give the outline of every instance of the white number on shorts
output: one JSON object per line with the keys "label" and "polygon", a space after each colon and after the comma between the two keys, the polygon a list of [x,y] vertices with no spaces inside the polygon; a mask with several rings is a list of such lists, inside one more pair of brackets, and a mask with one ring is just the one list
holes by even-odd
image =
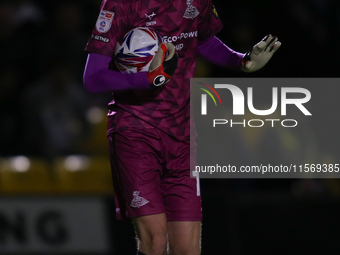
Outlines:
{"label": "white number on shorts", "polygon": [[199,176],[199,172],[197,171],[192,171],[193,178],[194,177],[196,177],[196,184],[197,192],[197,196],[200,196],[200,185]]}

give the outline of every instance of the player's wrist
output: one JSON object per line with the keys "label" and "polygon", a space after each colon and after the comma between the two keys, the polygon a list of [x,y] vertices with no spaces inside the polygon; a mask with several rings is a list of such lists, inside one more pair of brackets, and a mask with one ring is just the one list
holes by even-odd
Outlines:
{"label": "player's wrist", "polygon": [[251,51],[249,51],[245,53],[242,58],[240,64],[240,69],[244,72],[248,72],[246,73],[253,72],[250,67],[254,64],[251,61],[250,55]]}
{"label": "player's wrist", "polygon": [[264,67],[272,57],[275,52],[280,48],[281,44],[276,36],[268,35],[265,37],[258,43],[253,47],[251,51],[247,52],[242,59],[241,64],[241,70],[245,72],[254,72]]}
{"label": "player's wrist", "polygon": [[149,83],[153,88],[158,87],[163,85],[169,80],[173,77],[167,74],[163,71],[163,65],[153,70],[155,71],[149,72],[148,71],[147,76]]}
{"label": "player's wrist", "polygon": [[170,43],[162,43],[157,52],[150,66],[149,72],[147,74],[148,80],[152,87],[158,87],[163,85],[167,83],[171,79],[177,68],[178,59],[178,55],[175,50],[175,47]]}
{"label": "player's wrist", "polygon": [[139,89],[151,89],[152,87],[149,81],[148,77],[147,72],[138,72],[140,73],[128,74],[125,75],[129,75],[127,76],[131,77],[131,81],[133,85],[134,88]]}

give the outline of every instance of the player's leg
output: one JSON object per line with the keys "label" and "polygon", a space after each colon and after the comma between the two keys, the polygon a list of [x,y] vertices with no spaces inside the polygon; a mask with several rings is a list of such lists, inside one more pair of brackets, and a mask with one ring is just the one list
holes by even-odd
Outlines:
{"label": "player's leg", "polygon": [[199,255],[201,252],[201,221],[169,221],[167,224],[168,234],[169,245],[170,255]]}
{"label": "player's leg", "polygon": [[199,179],[191,176],[190,167],[190,160],[194,166],[196,164],[195,147],[190,150],[189,142],[183,142],[177,141],[169,137],[167,144],[170,149],[167,155],[166,169],[163,170],[162,182],[161,185],[163,196],[163,200],[166,212],[168,233],[169,247],[171,255],[196,255],[200,254],[201,231],[201,222],[202,218],[201,201]]}
{"label": "player's leg", "polygon": [[152,130],[148,130],[148,135],[145,135],[145,131],[133,130],[132,129],[119,132],[115,132],[109,136],[110,154],[112,169],[116,200],[116,206],[117,218],[120,219],[128,217],[133,219],[136,227],[136,231],[140,244],[141,252],[147,255],[155,254],[163,255],[167,245],[166,234],[166,223],[165,210],[162,199],[162,193],[160,187],[160,179],[162,168],[160,165],[156,151],[153,145],[158,142],[157,135],[152,133]]}
{"label": "player's leg", "polygon": [[150,215],[145,216],[137,217],[133,219],[138,240],[137,239],[138,245],[138,250],[144,254],[149,255],[165,255],[167,248],[167,223],[165,213],[160,214]]}

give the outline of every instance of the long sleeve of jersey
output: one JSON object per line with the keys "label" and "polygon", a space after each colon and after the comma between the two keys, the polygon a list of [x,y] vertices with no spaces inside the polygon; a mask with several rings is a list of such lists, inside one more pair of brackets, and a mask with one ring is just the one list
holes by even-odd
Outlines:
{"label": "long sleeve of jersey", "polygon": [[117,71],[109,70],[109,65],[111,58],[107,56],[94,53],[89,53],[88,56],[87,61],[84,72],[83,80],[85,88],[91,93],[95,93],[114,92],[123,90],[134,89],[150,89],[151,87],[145,72],[136,73],[134,74],[124,74]]}
{"label": "long sleeve of jersey", "polygon": [[217,65],[230,68],[237,69],[239,68],[242,58],[244,54],[242,53],[237,52],[231,49],[220,40],[216,37],[212,37],[210,38],[202,41],[198,41],[198,53],[204,58],[210,62]]}

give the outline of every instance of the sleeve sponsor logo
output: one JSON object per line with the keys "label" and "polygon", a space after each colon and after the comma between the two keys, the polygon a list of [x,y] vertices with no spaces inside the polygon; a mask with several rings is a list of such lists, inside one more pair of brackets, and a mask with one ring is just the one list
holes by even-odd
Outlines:
{"label": "sleeve sponsor logo", "polygon": [[219,18],[219,16],[215,7],[214,5],[213,8],[212,7],[211,12],[216,20],[220,19]]}
{"label": "sleeve sponsor logo", "polygon": [[111,27],[113,18],[114,18],[114,14],[115,13],[104,10],[102,10],[100,13],[96,23],[96,30],[101,33],[105,33],[109,31]]}
{"label": "sleeve sponsor logo", "polygon": [[108,38],[93,34],[91,35],[91,39],[92,39],[106,43],[109,43],[110,41],[110,39]]}

